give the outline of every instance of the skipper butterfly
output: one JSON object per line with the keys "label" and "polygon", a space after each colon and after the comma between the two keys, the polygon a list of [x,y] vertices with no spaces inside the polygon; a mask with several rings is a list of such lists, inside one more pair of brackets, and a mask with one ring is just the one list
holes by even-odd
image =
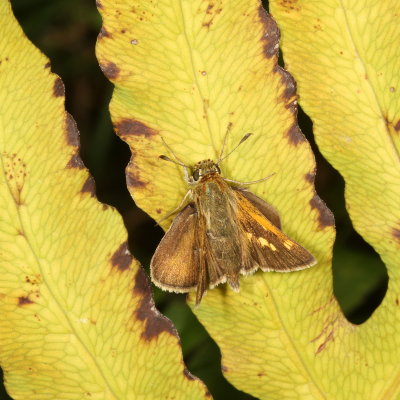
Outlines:
{"label": "skipper butterfly", "polygon": [[245,190],[242,186],[263,181],[271,177],[272,175],[257,181],[241,183],[222,177],[219,164],[252,134],[247,134],[229,154],[222,158],[223,148],[218,161],[204,160],[195,164],[189,176],[189,168],[174,155],[175,161],[163,155],[159,157],[183,166],[190,189],[184,198],[182,206],[156,250],[151,262],[151,277],[156,286],[164,290],[176,292],[188,292],[196,289],[196,305],[199,304],[205,291],[226,281],[234,291],[239,291],[239,276],[253,273],[259,268],[263,271],[290,272],[307,268],[315,264],[316,260],[308,251],[282,232],[279,215],[275,208],[249,191]]}

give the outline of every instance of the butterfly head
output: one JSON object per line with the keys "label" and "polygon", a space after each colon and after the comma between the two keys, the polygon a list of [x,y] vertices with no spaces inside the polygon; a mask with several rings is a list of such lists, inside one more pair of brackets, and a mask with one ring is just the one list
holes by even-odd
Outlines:
{"label": "butterfly head", "polygon": [[191,177],[193,182],[197,182],[203,177],[211,173],[216,173],[220,175],[221,171],[217,163],[209,159],[208,159],[196,163],[193,168],[192,176]]}

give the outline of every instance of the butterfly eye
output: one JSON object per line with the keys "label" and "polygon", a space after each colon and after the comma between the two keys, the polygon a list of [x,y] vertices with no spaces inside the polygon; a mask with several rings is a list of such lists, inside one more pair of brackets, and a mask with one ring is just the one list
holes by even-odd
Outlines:
{"label": "butterfly eye", "polygon": [[221,174],[221,171],[219,166],[217,165],[215,165],[217,173],[220,174]]}
{"label": "butterfly eye", "polygon": [[194,170],[192,177],[193,177],[194,181],[198,181],[198,180],[200,176],[200,174],[199,169],[195,169],[197,170]]}

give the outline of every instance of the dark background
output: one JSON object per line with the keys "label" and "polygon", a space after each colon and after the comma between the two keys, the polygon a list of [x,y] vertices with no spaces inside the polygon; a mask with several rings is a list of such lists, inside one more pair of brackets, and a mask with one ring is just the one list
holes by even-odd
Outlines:
{"label": "dark background", "polygon": [[[98,199],[117,208],[123,216],[125,224],[129,232],[131,251],[147,270],[152,255],[163,233],[150,217],[136,207],[127,190],[125,183],[124,169],[130,157],[129,147],[115,135],[112,128],[108,108],[113,88],[100,70],[95,55],[96,38],[101,26],[101,19],[96,9],[94,0],[12,0],[14,12],[28,38],[50,59],[53,71],[61,77],[66,87],[66,108],[75,119],[81,134],[81,157],[95,179]],[[365,321],[381,302],[386,291],[388,279],[386,269],[378,255],[354,230],[344,205],[344,182],[340,175],[326,162],[317,149],[313,137],[311,120],[299,109],[299,125],[313,147],[317,162],[316,188],[318,193],[335,215],[337,238],[334,248],[333,271],[335,294],[346,316],[351,322],[359,324]],[[237,390],[225,380],[221,372],[219,349],[186,305],[184,295],[167,294],[154,287],[154,294],[157,307],[174,322],[180,334],[185,362],[192,373],[204,381],[215,399],[252,399],[252,397]],[[0,388],[0,399],[8,399],[4,388]]]}

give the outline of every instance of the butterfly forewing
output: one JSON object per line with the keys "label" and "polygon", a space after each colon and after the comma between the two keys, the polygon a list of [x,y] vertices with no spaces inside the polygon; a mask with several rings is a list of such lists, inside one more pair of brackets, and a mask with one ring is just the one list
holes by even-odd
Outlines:
{"label": "butterfly forewing", "polygon": [[274,207],[255,195],[253,193],[239,187],[233,187],[231,188],[240,193],[248,200],[271,222],[277,227],[281,230],[281,224],[280,217],[277,211]]}
{"label": "butterfly forewing", "polygon": [[197,287],[199,276],[199,251],[197,247],[196,235],[197,227],[197,213],[193,204],[189,204],[176,216],[171,226],[161,241],[151,261],[151,277],[155,284],[163,289],[178,292],[186,292]]}
{"label": "butterfly forewing", "polygon": [[243,236],[248,241],[249,253],[247,259],[244,263],[242,272],[246,273],[246,270],[253,269],[253,264],[257,265],[264,271],[288,272],[303,269],[314,265],[316,262],[315,258],[306,250],[279,230],[258,208],[243,195],[240,191],[235,191],[238,198],[237,218],[243,232]]}

